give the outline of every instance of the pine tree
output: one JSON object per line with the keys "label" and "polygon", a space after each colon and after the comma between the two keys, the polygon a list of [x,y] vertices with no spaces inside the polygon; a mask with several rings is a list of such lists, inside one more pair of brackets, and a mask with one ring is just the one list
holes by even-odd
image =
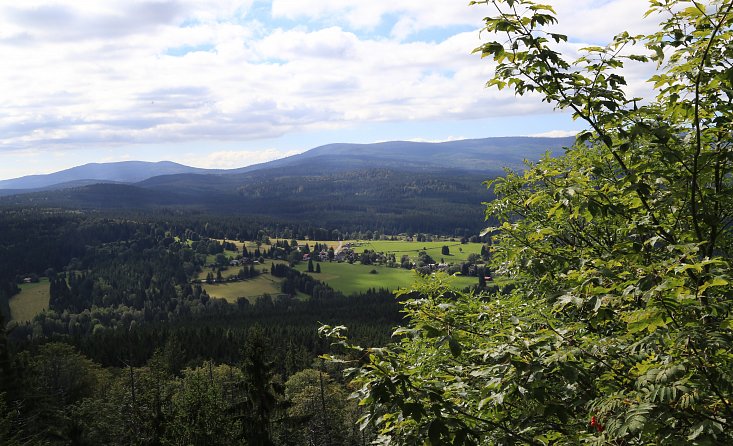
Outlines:
{"label": "pine tree", "polygon": [[12,367],[9,348],[5,326],[5,321],[2,313],[0,311],[0,395],[12,392],[15,388],[14,384],[15,382],[15,378]]}
{"label": "pine tree", "polygon": [[272,416],[279,407],[283,389],[276,383],[274,365],[269,356],[269,341],[258,326],[248,331],[243,354],[244,358],[242,366],[245,381],[244,385],[247,409],[244,417],[249,418],[243,425],[245,437],[249,445],[267,446],[272,445],[270,424]]}

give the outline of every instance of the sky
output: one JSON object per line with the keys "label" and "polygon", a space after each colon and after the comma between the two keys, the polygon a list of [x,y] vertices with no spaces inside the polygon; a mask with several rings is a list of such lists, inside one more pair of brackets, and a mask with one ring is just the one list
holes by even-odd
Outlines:
{"label": "sky", "polygon": [[[499,91],[483,86],[492,74],[493,62],[470,53],[488,37],[479,33],[483,17],[492,13],[487,5],[469,6],[466,0],[25,0],[0,3],[0,179],[52,172],[87,163],[133,160],[154,161],[169,160],[196,167],[234,168],[292,155],[323,144],[338,142],[368,143],[391,140],[440,141],[469,138],[528,135],[568,136],[584,126],[532,96],[517,97],[509,90]],[[571,39],[559,49],[571,55],[586,44],[604,44],[620,31],[642,32],[654,29],[654,20],[642,18],[647,5],[643,0],[546,0],[554,6],[561,21],[557,28]],[[629,90],[645,92],[647,72],[629,69]]]}

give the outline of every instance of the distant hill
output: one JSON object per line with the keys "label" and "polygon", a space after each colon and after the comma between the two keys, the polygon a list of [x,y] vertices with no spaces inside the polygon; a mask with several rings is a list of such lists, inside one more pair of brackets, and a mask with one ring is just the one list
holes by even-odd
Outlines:
{"label": "distant hill", "polygon": [[[98,180],[81,179],[46,186],[46,190],[25,189],[24,193],[0,198],[0,205],[13,206],[59,207],[81,209],[157,210],[163,208],[175,208],[208,213],[258,216],[329,227],[352,227],[377,228],[389,232],[419,231],[423,232],[452,233],[460,227],[475,231],[485,226],[482,203],[492,198],[482,181],[503,175],[503,166],[521,168],[523,159],[537,160],[546,152],[557,154],[574,140],[570,138],[491,138],[433,144],[429,143],[393,142],[374,144],[334,144],[316,148],[302,154],[241,169],[219,170],[196,169],[171,163],[139,163],[140,172],[130,172],[134,164],[88,165],[46,176],[46,183],[97,172]],[[39,177],[22,184],[45,184]]]}
{"label": "distant hill", "polygon": [[438,143],[397,141],[369,144],[331,144],[318,147],[297,155],[265,163],[235,169],[206,169],[191,167],[168,161],[154,162],[130,161],[110,163],[92,163],[44,175],[34,175],[0,181],[0,195],[55,189],[62,189],[103,182],[126,183],[135,183],[162,175],[187,174],[224,175],[245,173],[269,169],[291,167],[301,169],[314,168],[324,172],[383,167],[419,171],[438,171],[444,169],[458,169],[478,171],[498,170],[503,167],[520,168],[524,159],[537,160],[547,151],[557,154],[562,152],[562,147],[572,145],[572,138],[503,137],[453,141]]}
{"label": "distant hill", "polygon": [[493,198],[481,182],[502,172],[482,173],[449,170],[440,173],[382,169],[351,170],[326,174],[286,174],[281,168],[238,175],[207,175],[185,174],[156,177],[137,184],[98,184],[75,188],[22,194],[0,198],[0,205],[28,207],[55,207],[92,210],[142,210],[156,212],[162,209],[186,209],[193,212],[223,215],[246,215],[331,228],[376,228],[388,232],[417,231],[421,232],[452,233],[456,227],[476,231],[484,227],[482,202]]}
{"label": "distant hill", "polygon": [[431,170],[452,169],[478,171],[499,170],[505,167],[521,170],[524,159],[537,160],[546,152],[556,155],[563,153],[563,147],[572,146],[575,137],[554,138],[532,137],[497,137],[493,138],[459,140],[436,143],[399,141],[366,144],[354,144],[340,143],[321,146],[294,156],[229,171],[233,174],[280,167],[289,167],[320,166],[326,169],[346,170],[360,168],[374,168],[385,167],[412,170]]}
{"label": "distant hill", "polygon": [[126,162],[102,163],[92,163],[79,166],[46,175],[34,175],[0,181],[0,189],[39,189],[53,187],[64,188],[77,186],[82,181],[87,183],[100,182],[135,183],[154,176],[183,173],[214,173],[219,171],[191,167],[168,161],[155,162],[125,161]]}

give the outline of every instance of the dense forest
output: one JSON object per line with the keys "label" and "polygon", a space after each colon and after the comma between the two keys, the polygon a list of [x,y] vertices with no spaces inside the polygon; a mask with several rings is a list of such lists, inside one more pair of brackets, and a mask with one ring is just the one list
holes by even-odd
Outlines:
{"label": "dense forest", "polygon": [[[157,215],[117,217],[66,211],[17,209],[0,214],[3,321],[8,317],[8,299],[18,292],[18,284],[33,277],[48,277],[49,307],[30,322],[2,323],[0,439],[6,444],[300,444],[308,443],[361,444],[373,435],[354,428],[359,409],[345,397],[349,393],[339,369],[317,359],[329,350],[329,341],[317,335],[320,324],[349,323],[352,334],[368,345],[383,345],[403,316],[393,294],[383,289],[345,297],[324,283],[281,264],[250,264],[249,274],[271,274],[282,279],[282,294],[261,296],[253,302],[242,298],[233,303],[210,297],[192,277],[206,266],[208,257],[237,247],[221,240],[262,240],[275,235],[332,237],[343,234],[313,227],[265,226],[258,222],[233,219],[207,219]],[[283,248],[246,253],[261,260],[282,254]]]}
{"label": "dense forest", "polygon": [[[193,174],[165,175],[134,184],[98,184],[5,197],[0,197],[0,206],[35,208],[61,207],[67,209],[77,209],[118,212],[124,210],[131,212],[142,210],[153,214],[165,208],[173,213],[184,211],[190,214],[228,216],[236,219],[238,215],[258,216],[261,221],[298,222],[304,226],[325,227],[350,232],[355,231],[378,230],[384,233],[425,232],[444,234],[477,233],[482,227],[483,217],[479,203],[492,198],[484,183],[488,173],[462,170],[426,171],[400,170],[388,167],[329,172],[320,165],[304,165],[291,168],[271,169],[242,174],[218,175],[197,175]],[[500,175],[500,171],[493,171],[493,176]]]}

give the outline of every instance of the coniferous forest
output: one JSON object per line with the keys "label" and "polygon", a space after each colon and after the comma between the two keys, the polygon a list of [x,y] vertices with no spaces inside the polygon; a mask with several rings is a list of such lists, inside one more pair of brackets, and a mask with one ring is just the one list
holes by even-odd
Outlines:
{"label": "coniferous forest", "polygon": [[[393,294],[385,290],[370,290],[348,297],[284,264],[262,265],[258,273],[284,277],[283,293],[233,303],[209,297],[199,283],[192,283],[193,274],[204,268],[207,256],[223,251],[225,244],[212,237],[247,240],[276,232],[273,227],[227,219],[199,222],[160,215],[115,217],[54,210],[5,210],[2,214],[2,304],[4,321],[9,316],[8,302],[26,277],[48,276],[49,308],[31,321],[10,323],[2,333],[2,444],[327,444],[362,444],[374,436],[355,427],[360,408],[346,397],[349,391],[339,368],[318,358],[329,351],[329,341],[319,337],[317,330],[322,323],[349,323],[352,334],[368,345],[383,345],[402,316]],[[290,227],[282,228],[290,236],[296,235]]]}

